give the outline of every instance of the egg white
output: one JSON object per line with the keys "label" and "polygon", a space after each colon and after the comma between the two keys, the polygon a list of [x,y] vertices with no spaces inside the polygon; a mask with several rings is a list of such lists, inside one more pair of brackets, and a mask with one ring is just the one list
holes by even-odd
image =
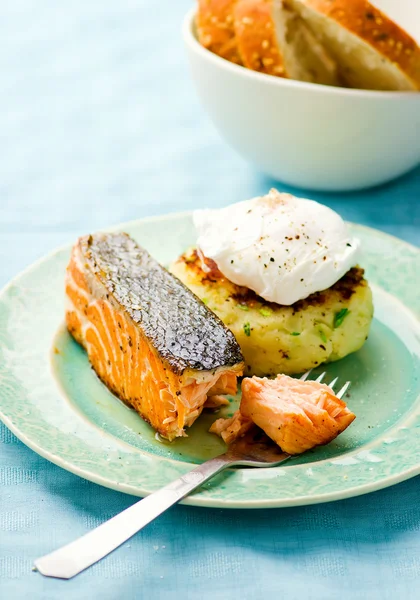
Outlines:
{"label": "egg white", "polygon": [[249,288],[267,301],[289,306],[315,292],[327,289],[335,283],[348,271],[358,263],[359,241],[351,237],[346,224],[336,212],[320,203],[271,190],[267,195],[231,205],[217,210],[199,210],[194,212],[194,222],[198,235],[197,245],[205,256],[214,260],[222,274],[233,283]]}

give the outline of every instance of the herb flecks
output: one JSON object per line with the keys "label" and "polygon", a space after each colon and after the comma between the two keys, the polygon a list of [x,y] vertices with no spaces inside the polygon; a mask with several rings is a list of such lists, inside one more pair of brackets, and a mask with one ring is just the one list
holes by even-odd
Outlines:
{"label": "herb flecks", "polygon": [[271,316],[272,312],[273,312],[272,309],[271,309],[267,307],[263,307],[261,308],[260,308],[259,312],[263,317],[267,317]]}
{"label": "herb flecks", "polygon": [[335,314],[334,321],[334,328],[338,328],[343,322],[345,318],[349,313],[350,311],[346,308],[344,308]]}
{"label": "herb flecks", "polygon": [[296,336],[300,336],[300,332],[291,332],[291,334],[289,335]]}
{"label": "herb flecks", "polygon": [[241,304],[237,304],[237,307],[242,310],[245,311],[249,311],[249,307],[247,305]]}
{"label": "herb flecks", "polygon": [[321,340],[325,343],[327,343],[327,338],[325,332],[321,329],[319,329],[319,334],[321,338]]}
{"label": "herb flecks", "polygon": [[247,337],[250,337],[251,333],[251,327],[249,322],[245,322],[243,326],[244,332]]}

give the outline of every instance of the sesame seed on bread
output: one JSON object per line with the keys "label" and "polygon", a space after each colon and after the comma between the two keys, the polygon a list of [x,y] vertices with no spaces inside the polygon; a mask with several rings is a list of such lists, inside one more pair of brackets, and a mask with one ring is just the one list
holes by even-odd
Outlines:
{"label": "sesame seed on bread", "polygon": [[234,9],[234,23],[237,45],[245,67],[250,69],[277,76],[288,76],[285,69],[282,53],[278,42],[272,14],[271,0],[239,0]]}
{"label": "sesame seed on bread", "polygon": [[233,10],[237,0],[198,0],[198,8],[196,18],[196,22],[198,38],[200,42],[204,47],[225,59],[237,64],[242,64],[242,60],[238,52],[235,36]]}

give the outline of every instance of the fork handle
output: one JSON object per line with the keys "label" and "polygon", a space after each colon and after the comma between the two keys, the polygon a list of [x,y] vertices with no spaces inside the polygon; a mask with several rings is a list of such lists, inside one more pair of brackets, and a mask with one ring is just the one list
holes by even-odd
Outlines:
{"label": "fork handle", "polygon": [[66,579],[70,579],[98,561],[120,546],[154,519],[225,468],[232,465],[233,461],[225,455],[221,455],[200,465],[166,486],[134,504],[117,515],[78,539],[59,549],[36,560],[34,564],[37,570],[44,576]]}

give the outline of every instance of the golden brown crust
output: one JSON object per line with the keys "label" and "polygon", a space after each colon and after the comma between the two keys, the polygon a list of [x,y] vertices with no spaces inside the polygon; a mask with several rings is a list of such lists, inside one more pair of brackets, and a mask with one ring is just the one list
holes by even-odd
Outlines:
{"label": "golden brown crust", "polygon": [[223,58],[237,64],[243,64],[238,51],[235,36],[233,11],[237,0],[198,0],[198,8],[196,18],[197,31],[199,41],[204,47]]}
{"label": "golden brown crust", "polygon": [[412,37],[377,8],[365,0],[298,0],[303,4],[334,20],[350,32],[356,35],[397,66],[412,82],[415,89],[420,89],[420,48]]}
{"label": "golden brown crust", "polygon": [[283,57],[279,47],[271,11],[272,0],[239,0],[234,9],[234,24],[237,44],[244,66],[253,70],[276,76],[286,77]]}
{"label": "golden brown crust", "polygon": [[[228,286],[230,296],[235,299],[238,303],[249,308],[262,304],[274,309],[280,306],[266,301],[248,288],[241,286],[235,284],[225,278],[218,268],[215,262],[211,259],[204,257],[206,267],[204,272],[202,265],[202,261],[196,250],[192,251],[181,256],[178,261],[185,262],[190,272],[205,285],[210,285],[214,284],[219,285]],[[347,272],[343,277],[327,290],[314,293],[306,298],[295,303],[291,307],[296,312],[302,310],[309,306],[313,306],[320,305],[325,303],[325,295],[332,292],[336,294],[340,300],[348,301],[356,290],[361,285],[367,285],[364,275],[364,270],[358,267],[354,267]]]}

